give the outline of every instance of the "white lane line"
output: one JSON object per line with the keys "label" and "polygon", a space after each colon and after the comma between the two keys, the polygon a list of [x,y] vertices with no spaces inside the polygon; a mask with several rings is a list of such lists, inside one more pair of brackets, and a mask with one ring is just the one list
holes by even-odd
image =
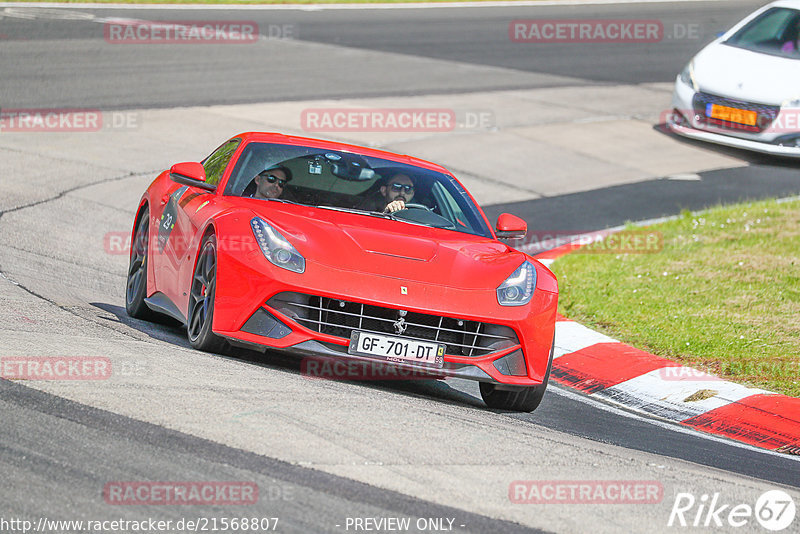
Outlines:
{"label": "white lane line", "polygon": [[[575,392],[560,385],[556,386],[551,382],[548,386],[548,393],[554,393],[564,397],[622,417],[633,419],[676,432],[697,437],[750,451],[790,460],[800,462],[800,456],[789,455],[758,447],[727,438],[722,437],[707,433],[672,422],[656,419],[636,413],[611,405],[608,401],[604,402],[592,397]],[[656,453],[649,453],[660,456],[664,456]]]}
{"label": "white lane line", "polygon": [[618,341],[605,335],[588,328],[574,321],[557,321],[555,327],[555,338],[554,359],[577,351],[599,343],[619,343]]}
{"label": "white lane line", "polygon": [[696,173],[677,173],[679,174],[674,174],[664,177],[664,179],[676,181],[701,181],[702,177]]}

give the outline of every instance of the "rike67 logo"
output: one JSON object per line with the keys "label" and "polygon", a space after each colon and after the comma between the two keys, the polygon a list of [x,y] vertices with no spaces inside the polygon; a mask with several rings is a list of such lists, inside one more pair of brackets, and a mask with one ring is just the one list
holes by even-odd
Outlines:
{"label": "rike67 logo", "polygon": [[729,503],[724,501],[717,492],[712,495],[704,494],[697,498],[692,494],[683,492],[677,494],[668,521],[667,526],[689,527],[734,528],[751,525],[754,518],[764,529],[775,532],[784,530],[791,526],[794,521],[796,513],[796,504],[789,494],[781,490],[771,490],[760,495],[753,506],[747,503]]}

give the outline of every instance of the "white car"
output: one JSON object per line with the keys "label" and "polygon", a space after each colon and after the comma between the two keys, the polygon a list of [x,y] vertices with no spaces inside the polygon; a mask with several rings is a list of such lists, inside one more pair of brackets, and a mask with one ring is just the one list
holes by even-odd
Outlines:
{"label": "white car", "polygon": [[800,158],[800,0],[779,0],[760,8],[701,50],[676,78],[671,111],[667,114],[666,125],[675,133],[691,138],[774,155]]}

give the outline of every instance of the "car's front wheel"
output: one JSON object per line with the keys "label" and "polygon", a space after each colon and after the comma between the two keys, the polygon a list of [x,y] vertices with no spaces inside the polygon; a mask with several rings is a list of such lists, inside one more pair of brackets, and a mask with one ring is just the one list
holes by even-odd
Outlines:
{"label": "car's front wheel", "polygon": [[524,412],[532,412],[539,406],[544,396],[549,380],[551,370],[553,355],[553,347],[551,346],[549,361],[544,380],[541,385],[530,387],[517,387],[501,386],[502,390],[496,385],[491,383],[481,382],[479,386],[481,395],[488,407],[495,409]]}
{"label": "car's front wheel", "polygon": [[194,348],[209,352],[221,352],[227,345],[226,341],[213,333],[212,328],[216,283],[216,262],[217,258],[216,239],[213,234],[205,238],[198,256],[192,281],[188,312],[187,331],[190,344]]}

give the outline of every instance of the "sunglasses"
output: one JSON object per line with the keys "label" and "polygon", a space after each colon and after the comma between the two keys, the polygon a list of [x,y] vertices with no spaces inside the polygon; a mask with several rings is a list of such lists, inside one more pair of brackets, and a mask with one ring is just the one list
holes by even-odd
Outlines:
{"label": "sunglasses", "polygon": [[402,184],[396,183],[391,184],[391,191],[397,193],[401,192],[408,193],[414,191],[414,185]]}
{"label": "sunglasses", "polygon": [[274,183],[277,181],[278,185],[283,188],[288,182],[290,180],[286,180],[280,179],[275,176],[271,174],[265,174],[267,175],[262,174],[261,176],[265,178],[266,178],[269,183]]}

